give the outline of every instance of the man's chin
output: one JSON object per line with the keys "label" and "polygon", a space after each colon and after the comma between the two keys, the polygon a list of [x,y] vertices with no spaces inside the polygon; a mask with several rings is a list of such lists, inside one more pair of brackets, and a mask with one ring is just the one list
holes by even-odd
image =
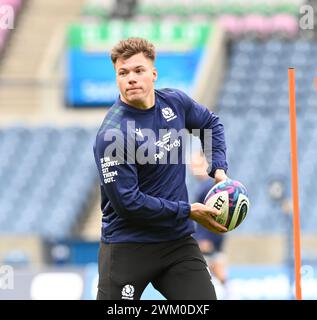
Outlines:
{"label": "man's chin", "polygon": [[131,103],[139,103],[143,102],[143,100],[141,96],[136,94],[128,97],[127,96],[127,101]]}

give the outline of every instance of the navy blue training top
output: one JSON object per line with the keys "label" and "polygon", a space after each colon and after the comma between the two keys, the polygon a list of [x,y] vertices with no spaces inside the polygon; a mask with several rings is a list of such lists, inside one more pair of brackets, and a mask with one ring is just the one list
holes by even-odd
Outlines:
{"label": "navy blue training top", "polygon": [[108,112],[97,134],[94,150],[94,154],[101,182],[102,236],[100,240],[106,243],[122,243],[126,242],[153,243],[179,239],[191,235],[194,231],[193,221],[189,219],[190,207],[185,179],[185,140],[183,133],[187,131],[200,137],[209,166],[209,174],[212,178],[217,168],[227,169],[224,129],[217,116],[179,90],[173,89],[155,90],[155,105],[151,108],[143,110],[130,106],[118,99]]}

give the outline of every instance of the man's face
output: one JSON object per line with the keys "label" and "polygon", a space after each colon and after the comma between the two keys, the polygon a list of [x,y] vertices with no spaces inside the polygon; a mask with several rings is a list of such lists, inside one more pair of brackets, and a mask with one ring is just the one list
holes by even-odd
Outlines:
{"label": "man's face", "polygon": [[153,65],[153,62],[149,59],[145,57],[143,53],[138,53],[129,58],[125,60],[121,58],[117,59],[115,64],[116,76],[117,84],[120,91],[122,100],[127,103],[133,105],[144,104],[149,96],[153,93],[154,87],[154,83],[157,78],[157,72]]}

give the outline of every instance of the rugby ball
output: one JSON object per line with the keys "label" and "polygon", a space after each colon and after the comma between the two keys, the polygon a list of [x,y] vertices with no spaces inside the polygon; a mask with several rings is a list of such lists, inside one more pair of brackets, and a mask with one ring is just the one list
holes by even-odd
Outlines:
{"label": "rugby ball", "polygon": [[240,225],[245,218],[249,210],[249,202],[248,193],[246,188],[240,181],[228,179],[220,182],[213,186],[207,194],[204,200],[204,204],[215,208],[221,211],[220,215],[216,217],[213,217],[217,222],[224,226],[230,231],[234,229]]}

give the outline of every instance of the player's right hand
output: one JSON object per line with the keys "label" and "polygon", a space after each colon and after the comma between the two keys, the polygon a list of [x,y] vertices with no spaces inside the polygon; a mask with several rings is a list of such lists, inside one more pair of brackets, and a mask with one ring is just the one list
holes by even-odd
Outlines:
{"label": "player's right hand", "polygon": [[189,218],[197,222],[210,231],[219,234],[223,234],[221,233],[227,232],[227,228],[218,223],[213,217],[214,217],[221,214],[222,213],[218,210],[212,207],[199,203],[195,203],[191,204],[191,211],[189,215]]}

